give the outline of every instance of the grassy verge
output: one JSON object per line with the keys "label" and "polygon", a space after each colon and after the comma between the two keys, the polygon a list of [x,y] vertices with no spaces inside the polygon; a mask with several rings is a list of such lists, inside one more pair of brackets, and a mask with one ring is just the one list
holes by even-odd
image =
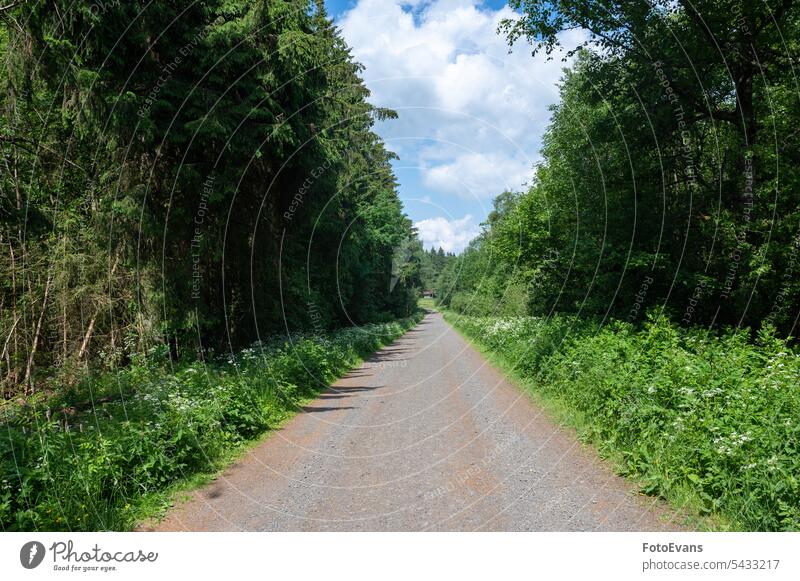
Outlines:
{"label": "grassy verge", "polygon": [[641,331],[619,322],[602,328],[585,321],[563,317],[544,319],[521,317],[503,319],[468,317],[446,312],[446,319],[487,353],[552,412],[616,462],[623,473],[640,481],[645,492],[662,496],[674,504],[706,517],[704,522],[718,528],[753,530],[799,530],[800,522],[800,357],[786,343],[763,331],[753,342],[747,331],[728,331],[715,336],[705,331],[680,329],[662,320],[651,320]]}
{"label": "grassy verge", "polygon": [[397,338],[417,321],[418,317],[400,321],[339,330],[326,335],[294,335],[254,345],[238,354],[215,361],[186,363],[175,369],[156,351],[113,374],[87,378],[79,387],[33,406],[5,408],[0,425],[0,523],[3,530],[129,530],[140,519],[158,510],[171,492],[201,484],[236,456],[249,443],[296,413],[301,405],[361,361],[363,357]]}

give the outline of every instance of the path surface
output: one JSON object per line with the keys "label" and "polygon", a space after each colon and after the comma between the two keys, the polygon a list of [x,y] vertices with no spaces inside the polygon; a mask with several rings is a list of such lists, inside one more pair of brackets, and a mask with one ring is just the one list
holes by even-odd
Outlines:
{"label": "path surface", "polygon": [[553,424],[526,396],[510,384],[435,312],[406,334],[329,389],[282,428],[273,433],[211,484],[174,509],[156,530],[347,531],[491,530],[518,531],[671,530],[671,513],[653,499],[637,495],[630,484],[617,476],[590,450],[580,444],[571,433]]}

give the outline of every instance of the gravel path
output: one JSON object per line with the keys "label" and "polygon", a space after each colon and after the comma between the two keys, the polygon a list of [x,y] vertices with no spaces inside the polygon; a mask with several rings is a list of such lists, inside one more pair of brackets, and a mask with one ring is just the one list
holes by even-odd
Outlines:
{"label": "gravel path", "polygon": [[568,431],[555,425],[522,393],[514,387],[436,313],[431,313],[416,327],[334,385],[288,423],[260,443],[210,485],[193,493],[190,499],[176,507],[155,530],[344,531],[498,530],[515,531],[673,530],[678,528],[665,505],[639,494]]}

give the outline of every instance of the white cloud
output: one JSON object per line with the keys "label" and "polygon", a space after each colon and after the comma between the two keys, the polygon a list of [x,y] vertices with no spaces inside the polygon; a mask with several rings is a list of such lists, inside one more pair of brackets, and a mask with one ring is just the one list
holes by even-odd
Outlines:
{"label": "white cloud", "polygon": [[467,153],[456,156],[453,160],[433,166],[424,173],[423,184],[436,191],[455,194],[467,197],[480,197],[490,190],[495,195],[505,190],[515,190],[530,177],[530,168],[528,158],[521,156],[514,158],[498,153]]}
{"label": "white cloud", "polygon": [[469,241],[476,237],[480,232],[479,226],[474,225],[472,215],[467,215],[462,218],[449,220],[443,217],[438,217],[419,221],[413,224],[417,228],[419,237],[425,248],[441,248],[447,252],[460,252],[468,245]]}
{"label": "white cloud", "polygon": [[[509,54],[506,39],[496,31],[500,19],[515,16],[507,6],[499,10],[484,9],[479,0],[432,0],[428,2],[401,0],[358,0],[357,4],[338,22],[357,60],[366,66],[364,76],[376,104],[397,109],[400,119],[380,124],[378,130],[392,149],[400,154],[405,165],[418,165],[424,185],[437,193],[489,199],[506,189],[517,189],[530,178],[532,165],[537,161],[541,135],[550,115],[548,106],[557,100],[556,84],[564,66],[559,53],[549,62],[543,54],[532,59],[529,47],[521,43]],[[573,31],[571,46],[579,40],[582,33]],[[414,4],[414,14],[403,8]]]}

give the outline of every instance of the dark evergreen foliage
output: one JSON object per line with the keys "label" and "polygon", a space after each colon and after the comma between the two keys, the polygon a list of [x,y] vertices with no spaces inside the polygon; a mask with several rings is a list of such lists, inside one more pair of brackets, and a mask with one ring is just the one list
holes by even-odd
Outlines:
{"label": "dark evergreen foliage", "polygon": [[170,344],[174,356],[193,355],[198,348],[235,348],[274,333],[301,328],[334,327],[408,315],[416,306],[409,265],[393,283],[393,259],[414,237],[410,222],[403,214],[387,150],[372,129],[375,121],[395,114],[369,105],[359,66],[321,5],[307,0],[206,0],[199,2],[31,2],[4,9],[0,41],[4,56],[0,156],[2,164],[0,319],[3,379],[10,393],[23,383],[33,390],[35,370],[55,366],[65,370],[101,359],[116,365],[160,342]]}

